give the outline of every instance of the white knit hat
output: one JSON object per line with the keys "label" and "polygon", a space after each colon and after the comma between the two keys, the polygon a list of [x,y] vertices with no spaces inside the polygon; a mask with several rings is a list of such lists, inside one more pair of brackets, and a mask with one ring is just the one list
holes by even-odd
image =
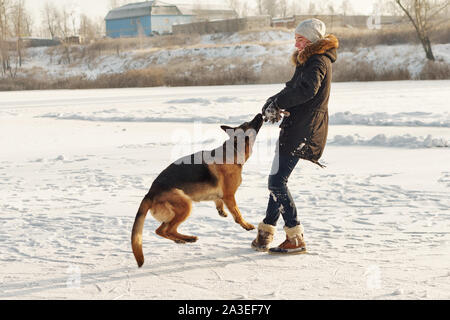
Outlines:
{"label": "white knit hat", "polygon": [[295,33],[303,36],[312,42],[316,42],[316,41],[321,39],[325,36],[326,28],[325,23],[320,20],[313,18],[311,19],[305,20],[300,23],[295,30]]}

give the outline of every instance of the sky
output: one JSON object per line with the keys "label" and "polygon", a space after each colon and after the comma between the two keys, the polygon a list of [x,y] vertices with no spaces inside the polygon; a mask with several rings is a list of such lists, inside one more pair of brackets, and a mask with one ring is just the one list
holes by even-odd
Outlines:
{"label": "sky", "polygon": [[[109,0],[31,0],[26,0],[26,5],[31,13],[36,26],[41,24],[41,12],[44,5],[47,2],[54,4],[58,7],[67,6],[76,8],[77,12],[85,14],[91,18],[104,18],[109,10]],[[356,13],[365,14],[369,14],[373,12],[373,5],[376,0],[349,0],[355,12]],[[164,2],[176,4],[189,3],[196,3],[200,2],[214,4],[223,4],[225,0],[164,0]],[[343,0],[332,0],[335,7],[339,7],[342,1]],[[308,6],[308,0],[290,0],[292,1],[296,1],[300,4],[305,3],[305,6]],[[128,2],[138,2],[144,0],[131,0]],[[256,1],[249,1],[253,3]]]}
{"label": "sky", "polygon": [[[73,6],[78,7],[81,12],[86,13],[89,17],[105,16],[108,10],[109,0],[48,0],[44,1],[38,0],[26,0],[27,7],[32,11],[33,15],[39,15],[42,8],[45,2],[53,3],[58,6]],[[364,14],[370,13],[372,12],[374,0],[350,0],[353,8],[357,11]],[[198,2],[198,0],[166,0],[163,2],[172,3],[191,3]],[[202,2],[215,4],[223,4],[225,0],[201,0]],[[332,2],[336,4],[337,8],[340,4],[342,0],[336,0]],[[130,2],[138,2],[142,0],[130,0]],[[306,2],[302,0],[298,0],[299,3]]]}

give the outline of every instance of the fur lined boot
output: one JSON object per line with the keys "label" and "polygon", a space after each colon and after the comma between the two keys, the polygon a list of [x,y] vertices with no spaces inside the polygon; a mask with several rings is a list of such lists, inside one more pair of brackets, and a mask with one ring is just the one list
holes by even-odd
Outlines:
{"label": "fur lined boot", "polygon": [[253,241],[251,245],[254,250],[263,252],[267,252],[269,249],[269,244],[273,241],[273,237],[275,233],[276,229],[274,226],[261,222],[258,226],[258,233],[257,238]]}
{"label": "fur lined boot", "polygon": [[301,254],[306,253],[306,245],[304,241],[303,234],[304,230],[302,225],[298,225],[291,228],[284,227],[286,234],[286,240],[281,244],[277,247],[268,249],[270,254]]}

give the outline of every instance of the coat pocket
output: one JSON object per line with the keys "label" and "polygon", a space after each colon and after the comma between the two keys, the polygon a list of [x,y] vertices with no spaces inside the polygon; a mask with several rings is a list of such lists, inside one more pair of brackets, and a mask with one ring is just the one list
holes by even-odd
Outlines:
{"label": "coat pocket", "polygon": [[312,150],[313,158],[318,159],[320,158],[324,150],[327,138],[328,130],[328,113],[326,112],[317,111],[314,115],[312,123],[311,132],[309,139],[309,144]]}

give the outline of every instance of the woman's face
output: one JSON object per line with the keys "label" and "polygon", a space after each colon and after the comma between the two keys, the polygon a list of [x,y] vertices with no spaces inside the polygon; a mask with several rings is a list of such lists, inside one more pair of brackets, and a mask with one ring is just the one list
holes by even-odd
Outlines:
{"label": "woman's face", "polygon": [[306,38],[298,34],[295,34],[295,46],[299,51],[303,51],[307,45],[308,45],[312,42]]}

